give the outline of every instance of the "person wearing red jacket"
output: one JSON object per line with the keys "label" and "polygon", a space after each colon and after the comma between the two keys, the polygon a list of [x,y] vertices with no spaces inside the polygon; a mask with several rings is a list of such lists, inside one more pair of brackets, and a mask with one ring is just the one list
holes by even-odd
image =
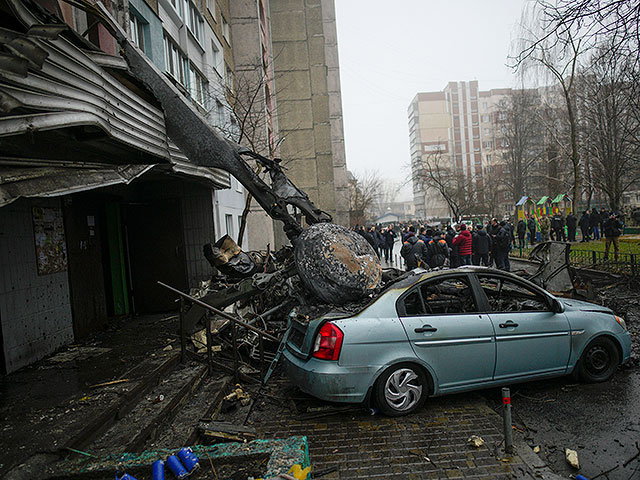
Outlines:
{"label": "person wearing red jacket", "polygon": [[472,255],[472,235],[467,229],[465,224],[460,224],[460,232],[453,240],[453,245],[457,246],[459,253],[460,265],[471,265],[472,263],[471,259]]}

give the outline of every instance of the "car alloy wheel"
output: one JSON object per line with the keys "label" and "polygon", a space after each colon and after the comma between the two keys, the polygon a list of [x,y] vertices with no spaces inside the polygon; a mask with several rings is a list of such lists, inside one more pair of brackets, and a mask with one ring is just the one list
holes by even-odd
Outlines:
{"label": "car alloy wheel", "polygon": [[593,340],[585,349],[578,366],[578,373],[581,380],[591,383],[605,381],[611,378],[620,362],[619,353],[614,342],[610,339],[605,337],[601,337]]}
{"label": "car alloy wheel", "polygon": [[376,386],[376,402],[381,411],[386,414],[392,416],[405,415],[414,411],[421,406],[427,395],[427,384],[425,375],[420,369],[413,365],[407,364],[401,364],[390,368],[381,376]]}

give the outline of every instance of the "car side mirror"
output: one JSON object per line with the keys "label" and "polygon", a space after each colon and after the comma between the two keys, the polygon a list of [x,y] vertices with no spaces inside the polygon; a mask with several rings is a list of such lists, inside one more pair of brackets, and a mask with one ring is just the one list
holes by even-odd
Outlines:
{"label": "car side mirror", "polygon": [[552,311],[555,313],[563,313],[565,310],[564,304],[560,301],[559,300],[554,298],[552,301]]}

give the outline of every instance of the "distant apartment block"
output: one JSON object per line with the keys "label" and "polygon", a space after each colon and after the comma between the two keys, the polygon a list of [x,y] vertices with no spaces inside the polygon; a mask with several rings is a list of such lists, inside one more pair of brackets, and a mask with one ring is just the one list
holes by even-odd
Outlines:
{"label": "distant apartment block", "polygon": [[[408,117],[414,200],[416,207],[416,217],[425,219],[434,218],[444,219],[452,215],[443,197],[434,189],[425,184],[419,173],[423,162],[428,156],[439,156],[443,166],[450,168],[466,176],[471,187],[481,191],[488,173],[498,168],[501,145],[500,133],[496,128],[499,103],[512,89],[495,89],[487,91],[479,91],[477,81],[449,82],[441,92],[421,92],[414,97],[408,109]],[[512,199],[501,198],[501,205],[506,205]]]}

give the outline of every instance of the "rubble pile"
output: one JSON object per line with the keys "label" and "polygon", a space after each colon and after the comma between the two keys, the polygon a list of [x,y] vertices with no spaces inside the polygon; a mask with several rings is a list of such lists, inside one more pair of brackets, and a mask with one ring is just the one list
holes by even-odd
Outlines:
{"label": "rubble pile", "polygon": [[[395,269],[382,269],[379,259],[366,241],[352,231],[331,223],[319,223],[309,227],[294,241],[295,247],[286,246],[277,251],[244,252],[230,236],[226,235],[213,244],[203,246],[204,254],[214,270],[214,275],[191,292],[185,309],[183,327],[191,342],[190,350],[199,354],[207,354],[207,337],[211,335],[211,352],[218,363],[227,364],[233,360],[243,375],[264,374],[265,362],[274,361],[279,343],[287,329],[290,318],[305,322],[332,312],[347,315],[360,311],[388,285],[399,278],[411,274]],[[234,318],[255,329],[235,328]],[[207,309],[206,304],[219,311]],[[205,304],[198,304],[193,298]]]}

